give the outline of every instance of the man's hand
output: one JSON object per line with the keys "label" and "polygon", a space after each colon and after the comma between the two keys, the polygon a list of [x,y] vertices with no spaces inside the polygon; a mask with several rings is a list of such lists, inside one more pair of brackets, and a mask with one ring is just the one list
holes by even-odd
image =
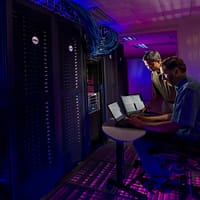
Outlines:
{"label": "man's hand", "polygon": [[144,128],[144,123],[141,117],[143,116],[134,116],[132,117],[131,117],[128,119],[129,123],[135,126],[136,127],[140,128]]}
{"label": "man's hand", "polygon": [[169,120],[166,120],[169,118],[170,114],[162,114],[164,115],[157,116],[153,116],[149,117],[145,116],[134,116],[130,117],[128,122],[138,128],[144,129],[150,131],[163,133],[167,133],[176,132],[181,126],[180,124],[173,122]]}

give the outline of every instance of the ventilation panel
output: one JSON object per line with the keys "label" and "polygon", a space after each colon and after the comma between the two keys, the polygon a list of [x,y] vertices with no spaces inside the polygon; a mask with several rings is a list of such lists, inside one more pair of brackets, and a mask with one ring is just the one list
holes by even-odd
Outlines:
{"label": "ventilation panel", "polygon": [[51,51],[50,37],[51,39],[50,25],[46,19],[35,13],[33,11],[25,10],[16,6],[13,16],[14,20],[14,43],[15,69],[15,93],[14,95],[16,111],[16,145],[16,157],[15,170],[18,170],[18,181],[21,182],[26,180],[31,176],[36,173],[55,164],[56,159],[54,122],[52,80]]}

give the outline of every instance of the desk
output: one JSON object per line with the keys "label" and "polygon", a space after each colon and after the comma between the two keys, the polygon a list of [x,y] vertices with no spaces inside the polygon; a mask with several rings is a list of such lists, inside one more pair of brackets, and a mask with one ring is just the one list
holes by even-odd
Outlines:
{"label": "desk", "polygon": [[116,181],[112,180],[108,180],[111,182],[116,186],[122,188],[124,187],[123,180],[123,171],[124,153],[124,142],[132,142],[137,139],[145,135],[145,130],[134,128],[115,127],[115,122],[114,120],[110,120],[110,121],[105,122],[102,127],[102,129],[106,136],[116,142],[116,156],[117,178],[116,176],[117,180]]}

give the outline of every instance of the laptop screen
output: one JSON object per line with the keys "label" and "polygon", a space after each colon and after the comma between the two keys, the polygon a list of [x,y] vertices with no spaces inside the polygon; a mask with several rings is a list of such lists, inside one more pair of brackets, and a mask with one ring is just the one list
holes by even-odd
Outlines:
{"label": "laptop screen", "polygon": [[108,104],[108,107],[112,115],[116,121],[120,121],[121,119],[125,118],[124,114],[122,113],[119,105],[117,102],[112,102],[114,103]]}
{"label": "laptop screen", "polygon": [[129,114],[140,111],[145,107],[143,100],[142,100],[140,95],[138,94],[132,94],[134,95],[121,96],[122,101],[127,114]]}

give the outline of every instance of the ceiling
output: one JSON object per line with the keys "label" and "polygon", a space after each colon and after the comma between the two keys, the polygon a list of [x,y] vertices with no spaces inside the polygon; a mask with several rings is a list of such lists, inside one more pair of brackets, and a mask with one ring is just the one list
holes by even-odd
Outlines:
{"label": "ceiling", "polygon": [[108,25],[118,33],[120,42],[124,45],[125,57],[142,57],[145,51],[150,50],[158,50],[162,56],[172,55],[176,54],[177,50],[177,37],[176,28],[180,21],[195,15],[200,15],[200,0],[74,0],[88,10],[96,19],[100,24]]}

